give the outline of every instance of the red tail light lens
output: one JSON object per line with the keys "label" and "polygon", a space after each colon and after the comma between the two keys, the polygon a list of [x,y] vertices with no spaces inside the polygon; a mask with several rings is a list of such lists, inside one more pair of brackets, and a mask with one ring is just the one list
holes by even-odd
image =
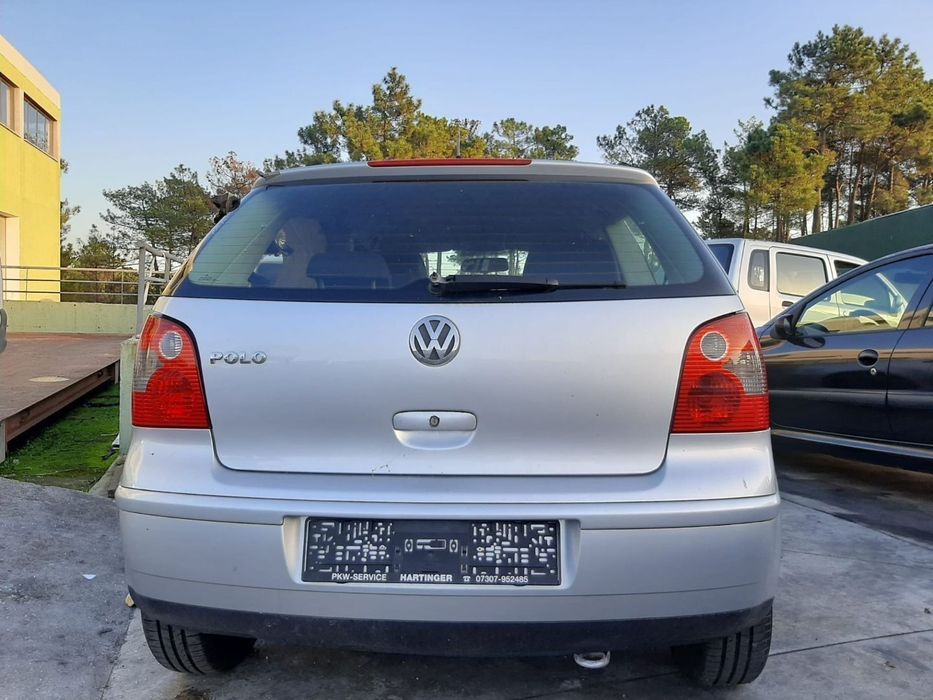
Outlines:
{"label": "red tail light lens", "polygon": [[675,410],[672,433],[700,433],[745,432],[764,430],[770,427],[770,418],[766,379],[759,343],[753,327],[747,314],[743,313],[714,321],[699,328],[690,338],[683,367]]}
{"label": "red tail light lens", "polygon": [[133,425],[139,427],[174,428],[210,428],[210,424],[194,341],[188,330],[179,324],[161,317],[150,316],[140,337],[134,373],[132,411]]}

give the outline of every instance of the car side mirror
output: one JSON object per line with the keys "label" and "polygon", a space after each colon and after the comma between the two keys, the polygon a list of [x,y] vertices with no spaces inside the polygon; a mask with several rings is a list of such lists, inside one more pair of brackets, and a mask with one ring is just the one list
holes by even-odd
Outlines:
{"label": "car side mirror", "polygon": [[777,338],[782,339],[789,339],[793,337],[795,333],[795,325],[794,320],[791,314],[786,314],[778,317],[775,321],[773,327],[772,335]]}

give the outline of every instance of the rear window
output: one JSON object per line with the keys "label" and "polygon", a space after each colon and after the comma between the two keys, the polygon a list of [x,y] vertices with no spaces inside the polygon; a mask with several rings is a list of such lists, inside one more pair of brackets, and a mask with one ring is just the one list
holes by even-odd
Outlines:
{"label": "rear window", "polygon": [[[622,183],[537,181],[437,181],[279,184],[254,192],[210,233],[169,293],[176,295],[252,299],[393,302],[554,300],[730,294],[731,289],[695,234],[668,200],[655,187]],[[439,295],[430,286],[431,276],[461,280],[503,277],[518,281],[558,283],[551,289],[468,290],[455,296]]]}
{"label": "rear window", "polygon": [[725,271],[729,272],[734,253],[734,246],[731,244],[710,244],[709,247],[715,257]]}

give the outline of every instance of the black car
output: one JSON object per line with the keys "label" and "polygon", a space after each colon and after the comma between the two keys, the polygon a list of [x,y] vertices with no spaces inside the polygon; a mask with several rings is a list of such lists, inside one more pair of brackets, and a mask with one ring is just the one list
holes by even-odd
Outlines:
{"label": "black car", "polygon": [[933,471],[933,285],[933,244],[884,257],[860,267],[814,291],[759,329],[771,396],[771,416],[776,446],[806,447],[812,451],[857,456],[868,461]]}

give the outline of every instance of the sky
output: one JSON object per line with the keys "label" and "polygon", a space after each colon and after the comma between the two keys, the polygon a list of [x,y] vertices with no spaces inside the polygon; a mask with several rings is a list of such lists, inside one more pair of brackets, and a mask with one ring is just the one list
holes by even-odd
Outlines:
{"label": "sky", "polygon": [[512,116],[536,124],[564,124],[574,136],[583,161],[600,161],[595,137],[612,132],[647,104],[663,104],[707,133],[717,148],[732,137],[737,120],[755,116],[767,121],[768,70],[785,67],[789,49],[840,23],[861,26],[870,34],[898,36],[910,45],[929,72],[933,72],[933,0],[838,0],[610,2],[571,0],[435,2],[278,0],[271,2],[232,0],[0,0],[0,31],[62,93],[62,154],[71,167],[63,180],[63,197],[83,208],[72,224],[72,238],[83,237],[107,205],[100,191],[158,179],[180,162],[204,173],[211,157],[231,150],[255,162],[298,145],[296,130],[334,101],[369,102],[371,88],[393,65],[401,69],[429,114],[480,119],[487,130],[495,120]]}

